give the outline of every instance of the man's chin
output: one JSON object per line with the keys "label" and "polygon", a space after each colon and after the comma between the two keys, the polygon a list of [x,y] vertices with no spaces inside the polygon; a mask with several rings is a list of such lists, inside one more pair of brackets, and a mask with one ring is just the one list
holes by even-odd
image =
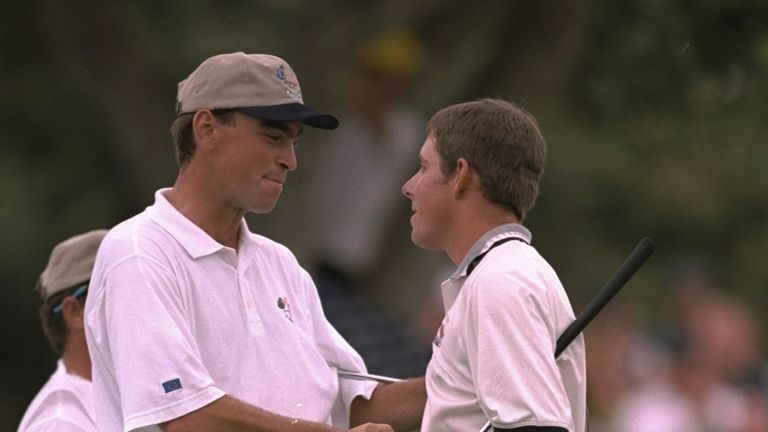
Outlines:
{"label": "man's chin", "polygon": [[417,246],[423,249],[430,251],[440,251],[441,249],[440,247],[434,244],[434,242],[430,242],[429,239],[423,236],[419,236],[416,232],[412,230],[411,237],[412,242]]}
{"label": "man's chin", "polygon": [[249,213],[256,214],[266,214],[270,213],[275,209],[277,204],[277,199],[275,202],[270,205],[271,204],[260,204],[262,205],[252,207],[249,211]]}

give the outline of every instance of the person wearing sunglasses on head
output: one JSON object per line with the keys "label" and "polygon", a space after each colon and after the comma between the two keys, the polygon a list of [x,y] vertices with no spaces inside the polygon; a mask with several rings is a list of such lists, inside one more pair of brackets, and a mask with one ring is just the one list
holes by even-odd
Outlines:
{"label": "person wearing sunglasses on head", "polygon": [[91,376],[91,364],[84,331],[84,311],[89,282],[97,250],[107,230],[95,230],[66,239],[54,247],[47,265],[38,280],[36,288],[42,300],[39,314],[44,332],[52,348],[60,357],[57,368],[29,405],[20,423],[19,432],[40,432],[44,431],[83,432],[96,430],[93,411]]}

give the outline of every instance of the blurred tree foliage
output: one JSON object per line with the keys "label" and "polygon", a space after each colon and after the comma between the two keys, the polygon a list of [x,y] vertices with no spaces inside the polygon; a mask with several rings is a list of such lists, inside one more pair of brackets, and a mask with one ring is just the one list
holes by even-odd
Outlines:
{"label": "blurred tree foliage", "polygon": [[[590,38],[579,65],[566,88],[565,105],[551,125],[558,129],[551,134],[552,160],[547,182],[552,200],[541,198],[548,210],[536,214],[545,230],[566,220],[581,232],[597,236],[595,247],[614,246],[647,233],[656,240],[660,248],[656,266],[672,263],[676,257],[693,254],[714,262],[726,288],[765,305],[763,290],[768,284],[768,273],[763,262],[768,253],[768,201],[768,171],[760,167],[768,155],[765,144],[768,50],[767,22],[768,4],[756,1],[652,2],[606,2],[594,7]],[[593,271],[579,260],[573,266],[576,272]]]}
{"label": "blurred tree foliage", "polygon": [[[540,1],[475,0],[471,5],[457,0],[377,1],[373,2],[288,0],[254,1],[120,2],[33,0],[0,5],[0,131],[0,198],[3,202],[0,259],[5,374],[0,399],[0,429],[14,429],[25,406],[53,368],[53,355],[49,353],[36,317],[37,300],[32,288],[53,244],[75,233],[115,224],[151,203],[153,190],[172,183],[176,170],[167,128],[172,119],[176,84],[208,55],[235,50],[277,53],[296,68],[310,106],[338,105],[359,40],[388,27],[408,26],[424,39],[428,54],[423,73],[413,89],[412,102],[427,116],[446,104],[495,95],[514,100],[537,115],[550,144],[550,160],[539,202],[527,221],[539,250],[552,261],[571,291],[578,308],[611,274],[642,235],[649,235],[660,249],[626,294],[652,314],[664,301],[664,272],[678,257],[699,256],[714,263],[725,287],[763,307],[768,275],[764,261],[768,253],[768,171],[761,166],[768,160],[765,142],[768,87],[768,4],[756,0]],[[430,282],[426,254],[408,245],[406,233],[391,264],[402,279],[384,294],[398,309],[407,310],[420,286]],[[302,234],[293,222],[302,200],[300,183],[311,180],[299,170],[275,215],[257,218],[255,228],[284,242],[302,255]],[[301,163],[311,167],[313,150],[307,144]]]}

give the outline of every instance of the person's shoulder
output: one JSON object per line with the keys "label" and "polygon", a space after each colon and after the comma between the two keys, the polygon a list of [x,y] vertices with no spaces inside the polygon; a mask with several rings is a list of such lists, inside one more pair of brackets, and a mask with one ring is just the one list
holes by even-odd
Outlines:
{"label": "person's shoulder", "polygon": [[96,430],[93,426],[93,416],[90,402],[78,388],[67,385],[65,381],[59,380],[50,383],[41,390],[30,405],[22,420],[19,431],[81,431]]}
{"label": "person's shoulder", "polygon": [[111,229],[109,231],[102,242],[100,249],[122,254],[133,252],[143,244],[163,243],[168,235],[168,233],[155,223],[144,213],[140,213],[118,224]]}
{"label": "person's shoulder", "polygon": [[87,385],[83,385],[79,382],[74,382],[71,380],[64,379],[48,387],[47,391],[39,395],[43,402],[50,400],[57,402],[61,406],[67,406],[73,408],[84,408],[88,403],[86,396],[92,389],[90,383],[86,381]]}
{"label": "person's shoulder", "polygon": [[[505,262],[516,274],[537,274],[543,277],[542,273],[550,273],[555,272],[550,264],[539,252],[533,245],[523,242],[510,242],[500,248],[500,256],[496,257],[497,263],[499,260],[503,266]],[[512,266],[508,265],[511,262],[520,264]]]}
{"label": "person's shoulder", "polygon": [[517,295],[525,293],[541,294],[558,278],[552,268],[534,247],[522,242],[509,242],[489,252],[471,276],[473,286],[492,296],[504,296]]}
{"label": "person's shoulder", "polygon": [[249,241],[255,246],[254,250],[258,253],[288,259],[295,260],[295,257],[292,251],[285,245],[277,241],[263,235],[257,234],[249,231],[248,236]]}
{"label": "person's shoulder", "polygon": [[59,415],[58,416],[48,417],[42,419],[34,423],[19,428],[19,432],[94,432],[97,430],[93,421],[84,422],[80,419],[70,419],[70,418]]}

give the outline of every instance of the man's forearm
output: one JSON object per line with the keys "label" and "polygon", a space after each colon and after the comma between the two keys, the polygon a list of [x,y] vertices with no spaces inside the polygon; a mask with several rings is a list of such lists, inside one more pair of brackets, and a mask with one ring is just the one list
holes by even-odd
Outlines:
{"label": "man's forearm", "polygon": [[351,407],[350,424],[354,426],[367,422],[390,424],[396,431],[408,431],[416,429],[420,426],[427,397],[424,377],[388,384],[379,384],[374,391],[370,400],[358,397],[353,400]]}
{"label": "man's forearm", "polygon": [[281,416],[241,401],[231,396],[226,395],[221,398],[195,411],[161,425],[162,429],[166,432],[222,431],[275,432],[288,431],[295,432],[337,432],[337,429],[327,425]]}

